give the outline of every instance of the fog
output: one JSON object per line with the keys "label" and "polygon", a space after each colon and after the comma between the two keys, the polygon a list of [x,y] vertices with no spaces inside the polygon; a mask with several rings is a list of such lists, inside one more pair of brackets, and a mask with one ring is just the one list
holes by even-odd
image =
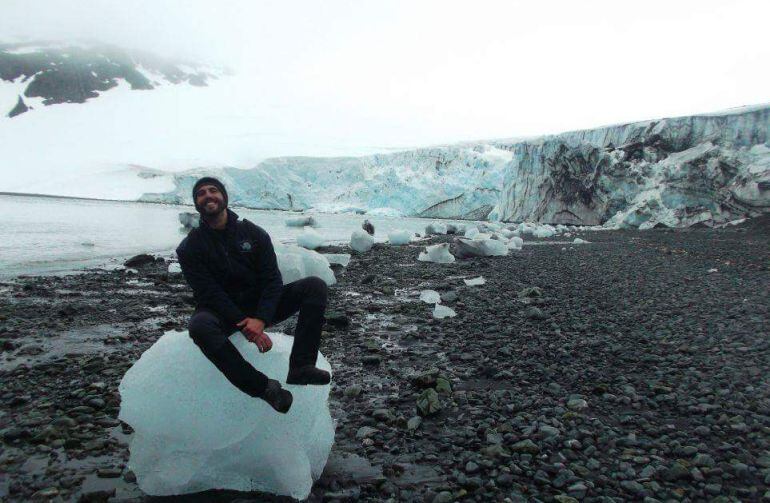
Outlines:
{"label": "fog", "polygon": [[643,119],[699,113],[768,101],[770,43],[766,43],[770,4],[762,1],[563,1],[384,1],[267,2],[182,0],[58,1],[4,0],[0,20],[0,40],[42,39],[69,40],[85,37],[174,57],[231,67],[254,103],[262,106],[265,130],[270,130],[270,116],[283,115],[284,133],[298,143],[339,142],[341,152],[420,145],[477,139],[527,136]]}

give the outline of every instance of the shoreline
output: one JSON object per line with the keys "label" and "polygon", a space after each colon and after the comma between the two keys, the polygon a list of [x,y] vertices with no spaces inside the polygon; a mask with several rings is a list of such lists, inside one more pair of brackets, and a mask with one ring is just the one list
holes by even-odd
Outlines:
{"label": "shoreline", "polygon": [[[770,322],[770,224],[763,218],[744,228],[580,233],[587,245],[530,246],[506,256],[468,259],[451,264],[418,263],[416,256],[425,243],[451,242],[450,236],[401,247],[379,244],[366,254],[354,254],[347,268],[336,268],[338,283],[332,287],[321,349],[335,370],[329,407],[337,424],[334,447],[326,472],[314,486],[310,500],[413,501],[590,500],[602,497],[704,500],[720,497],[760,500],[770,488],[770,347],[766,332]],[[64,499],[159,501],[142,494],[127,467],[130,430],[116,419],[120,403],[117,385],[129,366],[167,330],[185,329],[192,310],[191,293],[180,274],[168,274],[166,259],[136,270],[87,270],[78,275],[22,276],[0,286],[0,375],[6,384],[0,408],[1,456],[0,498],[20,502],[46,494]],[[422,289],[437,290],[458,316],[438,321],[417,297]],[[261,494],[211,491],[185,497],[191,501],[290,500]],[[436,387],[440,376],[450,387],[440,386],[437,414],[422,417],[415,404],[426,388]],[[487,284],[467,287],[463,280],[482,275]],[[293,319],[271,329],[292,333]],[[350,251],[335,245],[319,252]],[[558,236],[533,243],[564,240]]]}

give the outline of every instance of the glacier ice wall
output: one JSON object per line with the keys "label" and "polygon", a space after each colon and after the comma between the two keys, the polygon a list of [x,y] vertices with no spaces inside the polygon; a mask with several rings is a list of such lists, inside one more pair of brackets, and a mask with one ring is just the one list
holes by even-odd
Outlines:
{"label": "glacier ice wall", "polygon": [[413,150],[361,157],[337,158],[286,157],[266,160],[253,169],[223,168],[175,175],[175,191],[159,194],[144,194],[141,200],[189,203],[191,187],[197,177],[207,173],[220,176],[229,188],[231,203],[265,209],[378,212],[435,218],[477,219],[594,225],[599,224],[648,227],[656,225],[684,226],[703,221],[713,223],[759,214],[770,209],[770,105],[724,113],[647,121],[566,133],[524,141],[493,141]]}
{"label": "glacier ice wall", "polygon": [[507,169],[499,203],[493,216],[503,220],[585,224],[609,223],[624,226],[651,226],[659,223],[668,226],[684,226],[703,221],[718,222],[767,211],[770,206],[770,150],[766,145],[770,136],[770,108],[763,107],[741,113],[707,115],[650,121],[569,133],[525,143],[499,146],[513,151],[513,160]]}

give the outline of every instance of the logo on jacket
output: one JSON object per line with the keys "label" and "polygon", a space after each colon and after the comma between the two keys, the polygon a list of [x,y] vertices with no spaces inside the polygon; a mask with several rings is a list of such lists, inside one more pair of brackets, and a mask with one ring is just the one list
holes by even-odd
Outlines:
{"label": "logo on jacket", "polygon": [[247,241],[246,241],[242,243],[241,244],[240,246],[242,251],[246,251],[247,252],[251,250],[251,244]]}

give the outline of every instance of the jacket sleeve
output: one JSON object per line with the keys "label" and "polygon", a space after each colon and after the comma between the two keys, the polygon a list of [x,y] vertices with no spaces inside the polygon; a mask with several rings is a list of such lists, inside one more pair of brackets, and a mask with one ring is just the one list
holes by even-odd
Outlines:
{"label": "jacket sleeve", "polygon": [[266,326],[271,324],[280,298],[283,286],[282,276],[278,267],[276,255],[270,237],[263,229],[251,224],[251,229],[255,236],[257,243],[254,257],[258,279],[264,285],[260,299],[256,310],[255,317],[264,321]]}
{"label": "jacket sleeve", "polygon": [[234,325],[247,317],[230,298],[224,290],[216,281],[197,253],[180,246],[177,250],[177,254],[184,276],[194,293],[197,302],[211,308],[228,322]]}

